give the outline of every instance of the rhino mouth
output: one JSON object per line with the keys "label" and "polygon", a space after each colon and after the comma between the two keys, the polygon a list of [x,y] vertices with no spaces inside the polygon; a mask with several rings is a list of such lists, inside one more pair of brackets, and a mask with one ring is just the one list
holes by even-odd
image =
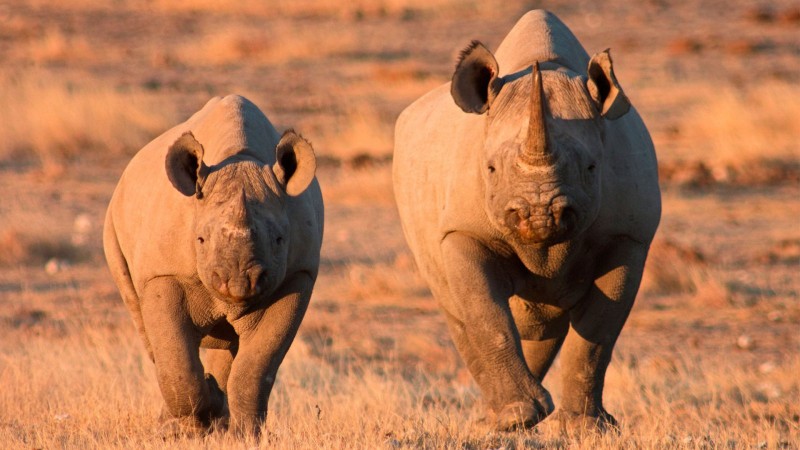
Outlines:
{"label": "rhino mouth", "polygon": [[231,272],[223,270],[213,270],[210,277],[211,287],[217,294],[225,300],[232,303],[241,303],[258,297],[266,292],[269,284],[267,272],[259,266],[254,266],[246,270],[242,271]]}
{"label": "rhino mouth", "polygon": [[552,244],[568,240],[575,232],[578,227],[579,217],[575,210],[567,202],[559,202],[546,207],[535,207],[514,205],[506,209],[504,221],[507,227],[515,233],[523,242],[535,244]]}

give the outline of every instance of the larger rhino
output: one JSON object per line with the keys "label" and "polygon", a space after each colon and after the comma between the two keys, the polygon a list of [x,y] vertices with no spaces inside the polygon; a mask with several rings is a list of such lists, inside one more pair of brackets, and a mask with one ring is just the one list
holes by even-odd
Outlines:
{"label": "larger rhino", "polygon": [[554,403],[541,382],[560,349],[564,391],[559,409],[545,422],[549,428],[614,427],[617,421],[603,408],[603,385],[612,350],[634,302],[651,241],[660,220],[660,197],[654,148],[647,129],[618,84],[608,50],[590,57],[569,29],[552,13],[538,10],[524,14],[493,54],[476,40],[462,52],[451,82],[430,91],[403,111],[396,124],[393,176],[395,193],[404,233],[420,270],[445,313],[452,338],[481,390],[494,425],[501,430],[534,426],[554,411]]}
{"label": "larger rhino", "polygon": [[[203,432],[214,424],[229,421],[236,431],[257,434],[266,416],[268,400],[279,367],[304,316],[317,275],[323,229],[323,204],[315,173],[315,156],[309,143],[291,130],[281,136],[255,105],[239,95],[212,99],[188,120],[164,133],[140,150],[125,169],[107,211],[104,232],[104,248],[109,268],[156,368],[158,382],[166,404],[167,432]],[[205,371],[199,355],[199,347],[209,348]]]}

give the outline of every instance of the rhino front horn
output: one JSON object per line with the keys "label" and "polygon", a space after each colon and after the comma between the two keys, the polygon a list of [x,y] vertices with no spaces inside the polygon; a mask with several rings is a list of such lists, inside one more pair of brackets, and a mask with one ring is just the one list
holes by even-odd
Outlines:
{"label": "rhino front horn", "polygon": [[542,81],[542,75],[539,67],[538,60],[532,65],[531,82],[531,92],[530,113],[527,137],[520,155],[520,160],[523,165],[538,167],[551,165],[555,163],[555,156],[552,152],[549,145],[545,114],[545,98]]}

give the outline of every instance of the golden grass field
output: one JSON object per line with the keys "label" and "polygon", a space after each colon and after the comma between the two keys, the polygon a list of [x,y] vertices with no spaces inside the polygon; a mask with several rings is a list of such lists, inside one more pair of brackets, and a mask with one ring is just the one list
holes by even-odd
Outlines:
{"label": "golden grass field", "polygon": [[[788,0],[755,3],[744,0],[543,1],[361,0],[346,3],[330,0],[222,1],[8,0],[0,4],[0,386],[0,448],[131,448],[466,449],[581,448],[800,449],[800,100],[800,6]],[[457,53],[474,38],[494,48],[524,11],[539,7],[554,11],[571,27],[590,53],[612,47],[618,79],[650,128],[659,156],[665,210],[637,303],[621,336],[606,380],[605,406],[623,424],[619,434],[572,436],[492,432],[482,423],[481,395],[457,354],[436,305],[417,273],[401,232],[392,194],[390,162],[394,119],[407,104],[450,78]],[[256,102],[280,130],[291,126],[311,140],[317,152],[327,218],[321,270],[309,312],[282,367],[271,398],[266,437],[259,443],[219,433],[193,439],[161,440],[157,419],[162,403],[153,370],[105,265],[101,242],[102,220],[114,186],[131,155],[158,134],[197,111],[211,96],[238,92]],[[543,382],[559,404],[559,362]]]}

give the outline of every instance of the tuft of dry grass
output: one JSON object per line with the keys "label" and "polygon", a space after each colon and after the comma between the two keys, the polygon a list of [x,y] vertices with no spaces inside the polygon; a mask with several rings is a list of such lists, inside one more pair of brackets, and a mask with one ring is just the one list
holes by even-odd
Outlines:
{"label": "tuft of dry grass", "polygon": [[[0,266],[8,267],[21,265],[42,264],[47,263],[51,265],[66,262],[72,263],[81,261],[88,257],[89,250],[65,237],[33,235],[14,228],[8,228],[0,232]],[[55,270],[56,266],[49,270]]]}
{"label": "tuft of dry grass", "polygon": [[706,256],[695,248],[679,244],[668,238],[658,236],[651,246],[641,284],[641,292],[645,295],[664,295],[689,294],[698,300],[710,306],[722,306],[727,303],[729,295],[724,285],[714,273],[713,264],[708,261]]}
{"label": "tuft of dry grass", "polygon": [[352,106],[329,126],[322,130],[319,140],[324,143],[326,152],[346,161],[351,161],[360,157],[364,157],[382,160],[390,159],[393,147],[393,121],[382,117],[375,108],[367,104],[352,105]]}
{"label": "tuft of dry grass", "polygon": [[358,20],[371,17],[392,17],[411,18],[417,12],[430,12],[447,11],[469,8],[476,9],[482,7],[481,2],[473,1],[437,0],[433,1],[419,0],[356,0],[345,3],[333,0],[276,0],[269,2],[250,0],[235,2],[229,2],[222,0],[202,0],[198,1],[184,0],[175,1],[165,0],[155,0],[148,3],[148,7],[163,12],[175,13],[194,12],[206,12],[224,14],[256,14],[268,17],[323,17]]}
{"label": "tuft of dry grass", "polygon": [[713,96],[706,99],[688,113],[684,119],[681,129],[685,143],[695,148],[697,157],[718,166],[728,166],[743,170],[756,160],[769,160],[796,161],[800,156],[800,142],[797,138],[800,134],[800,103],[792,100],[800,97],[800,86],[778,82],[765,82],[738,88],[728,87],[713,90]]}
{"label": "tuft of dry grass", "polygon": [[166,60],[176,60],[187,64],[199,66],[223,66],[233,64],[282,64],[311,59],[318,59],[342,53],[356,46],[356,35],[349,33],[321,33],[313,29],[297,34],[297,29],[284,23],[276,23],[267,28],[217,27],[198,38],[194,37],[175,47],[172,54],[166,56]]}
{"label": "tuft of dry grass", "polygon": [[97,55],[86,36],[82,35],[69,35],[59,28],[55,27],[48,27],[42,35],[32,40],[19,50],[25,53],[18,55],[24,59],[28,59],[38,64],[57,63],[66,63],[68,62],[72,64],[91,61]]}
{"label": "tuft of dry grass", "polygon": [[25,160],[34,157],[44,165],[58,165],[74,157],[89,155],[118,155],[124,153],[132,153],[176,122],[177,112],[168,104],[164,104],[153,94],[135,90],[119,89],[101,82],[88,82],[74,83],[61,79],[53,74],[37,71],[3,75],[0,79],[4,87],[0,92],[0,135],[4,139],[0,147],[0,160],[11,161],[17,159]]}

